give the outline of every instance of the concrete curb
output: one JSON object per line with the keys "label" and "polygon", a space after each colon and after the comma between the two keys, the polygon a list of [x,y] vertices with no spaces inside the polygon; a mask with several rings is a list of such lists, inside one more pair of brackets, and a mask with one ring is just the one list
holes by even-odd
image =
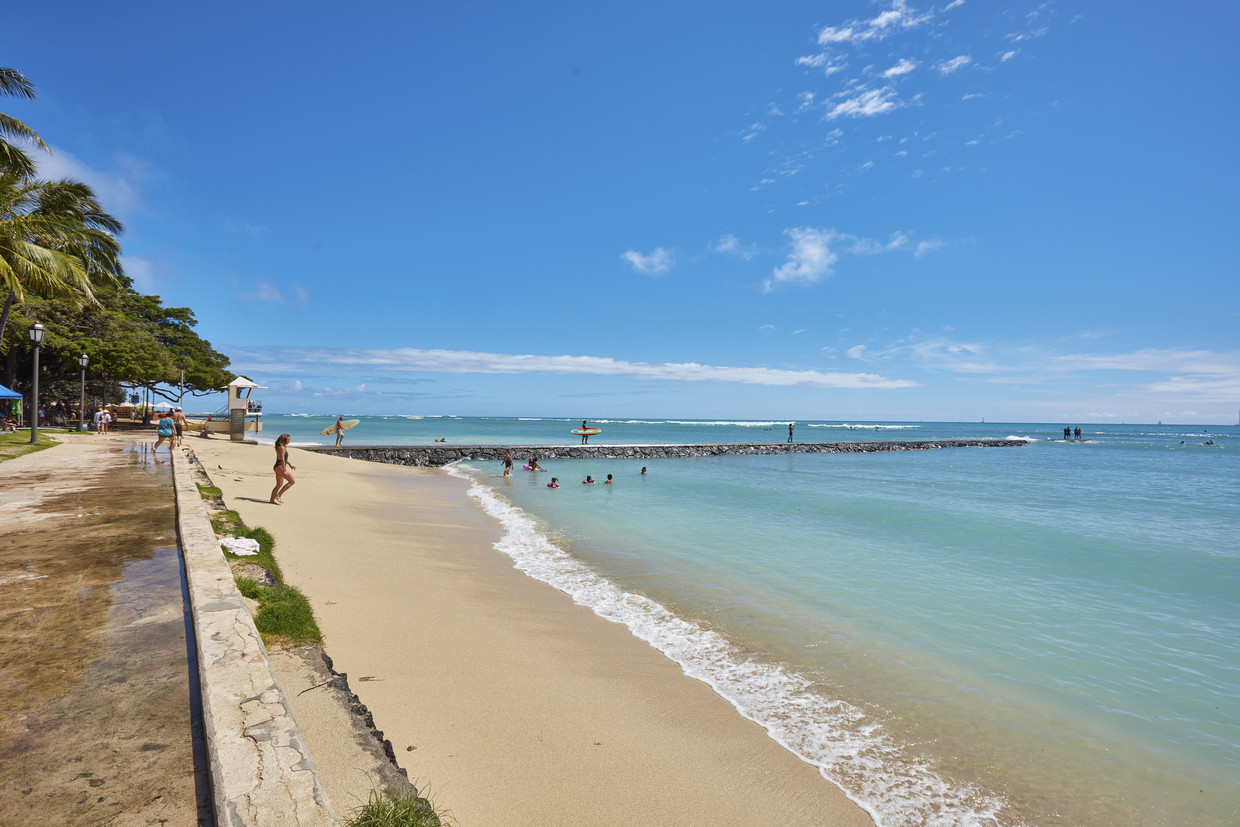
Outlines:
{"label": "concrete curb", "polygon": [[300,732],[272,670],[268,656],[217,541],[204,504],[195,485],[188,460],[181,454],[172,459],[178,528],[185,566],[197,647],[207,755],[216,823],[222,827],[274,825],[339,825]]}

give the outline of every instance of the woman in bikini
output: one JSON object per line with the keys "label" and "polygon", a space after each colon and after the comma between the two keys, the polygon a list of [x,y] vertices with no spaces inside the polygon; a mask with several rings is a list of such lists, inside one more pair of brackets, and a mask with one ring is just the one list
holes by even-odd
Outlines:
{"label": "woman in bikini", "polygon": [[287,445],[291,438],[289,434],[285,433],[278,437],[275,443],[276,462],[273,468],[277,482],[271,493],[270,502],[274,504],[282,504],[281,495],[296,483],[291,471],[296,470],[288,458]]}

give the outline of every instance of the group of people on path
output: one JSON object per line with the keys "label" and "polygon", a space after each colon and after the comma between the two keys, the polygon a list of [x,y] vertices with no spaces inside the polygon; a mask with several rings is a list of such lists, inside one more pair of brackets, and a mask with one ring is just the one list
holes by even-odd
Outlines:
{"label": "group of people on path", "polygon": [[169,444],[169,452],[181,445],[184,430],[188,421],[181,409],[177,407],[174,411],[164,412],[157,425],[157,440],[152,450],[156,451],[167,440]]}

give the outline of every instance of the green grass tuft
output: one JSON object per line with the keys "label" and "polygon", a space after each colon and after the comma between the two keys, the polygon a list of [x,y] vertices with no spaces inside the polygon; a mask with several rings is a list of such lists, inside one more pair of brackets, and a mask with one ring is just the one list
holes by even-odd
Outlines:
{"label": "green grass tuft", "polygon": [[246,577],[236,577],[235,581],[239,591],[244,597],[255,600],[259,600],[263,589],[256,580]]}
{"label": "green grass tuft", "polygon": [[199,483],[195,483],[201,495],[204,499],[214,499],[222,497],[222,491],[220,488],[212,486],[205,486]]}
{"label": "green grass tuft", "polygon": [[279,586],[269,589],[263,589],[257,598],[260,608],[254,624],[263,636],[284,639],[292,646],[321,641],[322,635],[317,625],[308,599],[296,589],[286,586]]}
{"label": "green grass tuft", "polygon": [[389,789],[382,791],[372,790],[368,802],[357,809],[347,823],[347,827],[440,827],[441,822],[429,800],[417,796],[409,789],[398,791]]}

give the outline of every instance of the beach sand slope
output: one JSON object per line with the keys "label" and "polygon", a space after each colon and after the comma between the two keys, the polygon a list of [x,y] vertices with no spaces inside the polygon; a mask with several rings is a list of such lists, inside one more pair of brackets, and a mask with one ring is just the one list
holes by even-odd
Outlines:
{"label": "beach sand slope", "polygon": [[[729,703],[619,624],[606,621],[553,588],[519,572],[494,546],[501,528],[466,495],[467,483],[440,471],[368,463],[291,450],[297,482],[279,506],[269,504],[274,453],[271,447],[191,437],[186,444],[246,523],[272,532],[285,579],[307,593],[325,635],[325,648],[393,745],[411,780],[459,825],[611,825],[629,822],[683,825],[873,825],[868,815],[812,768],[772,741],[761,727],[741,717]],[[360,771],[355,781],[323,779],[333,801],[345,806],[364,798],[370,784]],[[305,720],[297,718],[313,748],[314,719]]]}

